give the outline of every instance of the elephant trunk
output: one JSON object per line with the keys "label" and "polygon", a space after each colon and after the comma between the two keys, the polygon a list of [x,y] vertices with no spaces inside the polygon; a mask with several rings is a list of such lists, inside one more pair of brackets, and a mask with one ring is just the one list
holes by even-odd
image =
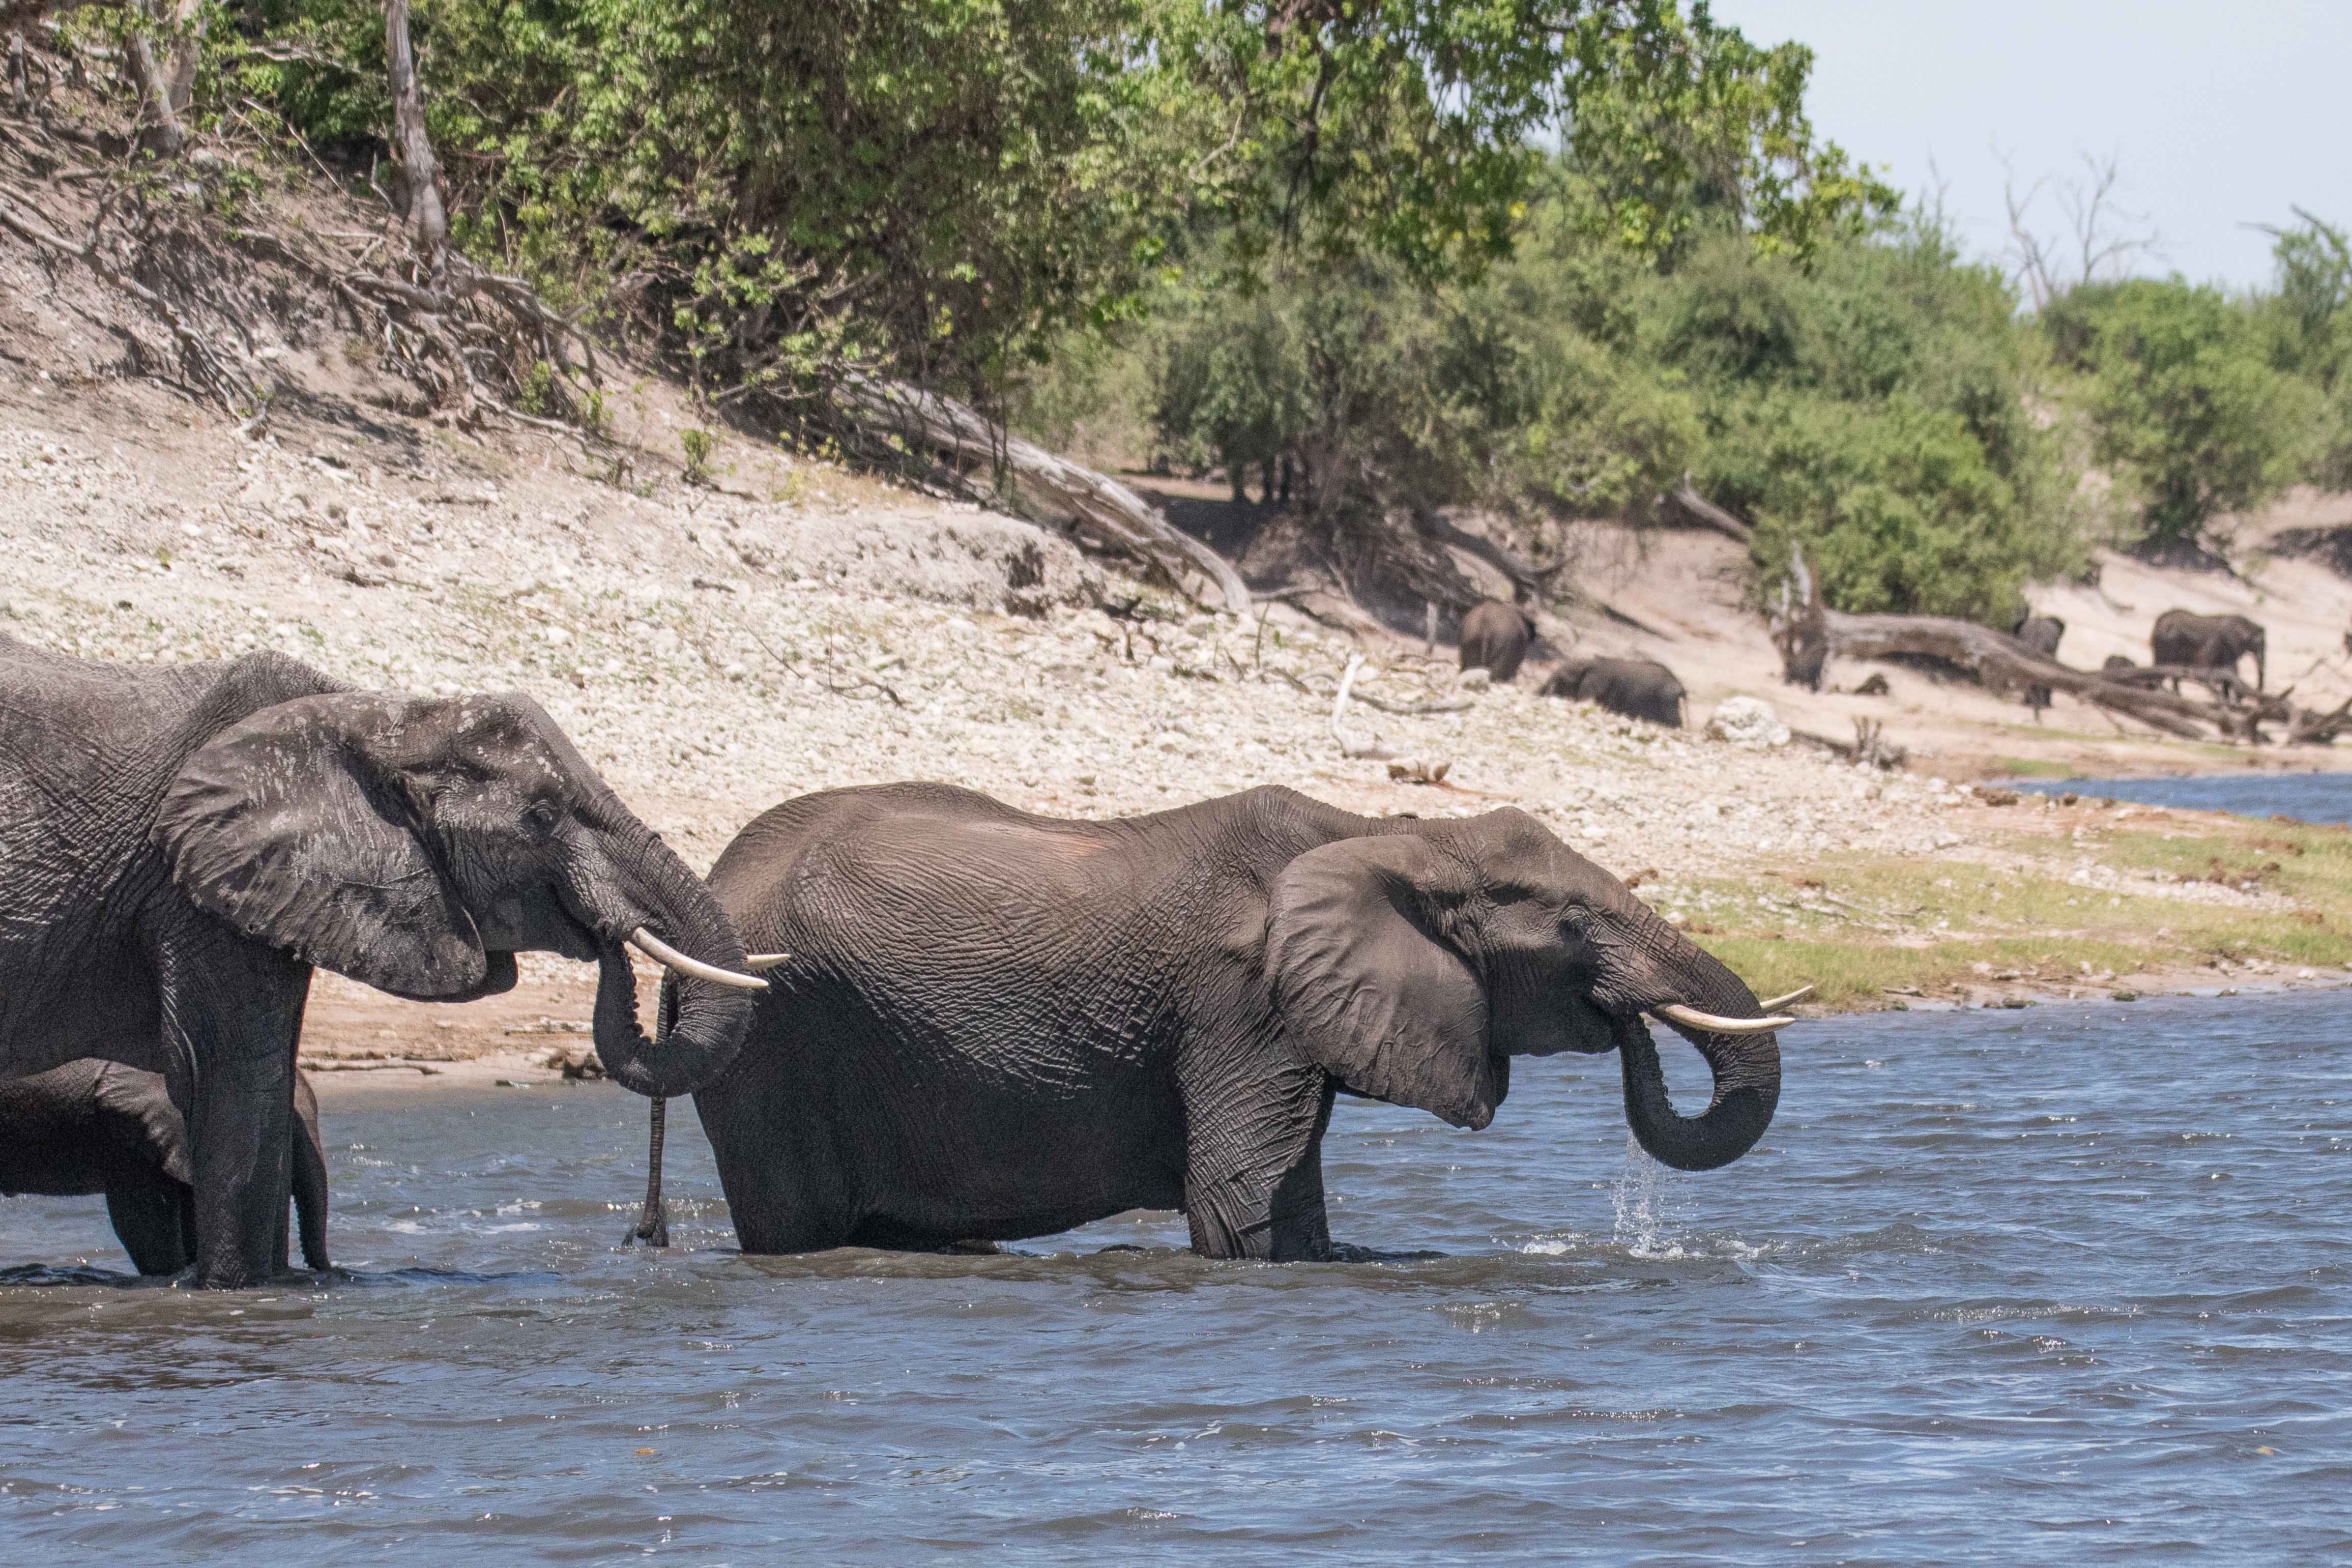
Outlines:
{"label": "elephant trunk", "polygon": [[327,1244],[328,1180],[315,1097],[307,1077],[298,1071],[295,1082],[295,1122],[291,1173],[291,1186],[305,1266],[311,1270],[324,1272],[331,1268]]}
{"label": "elephant trunk", "polygon": [[[1628,1126],[1645,1151],[1664,1164],[1687,1171],[1709,1170],[1728,1163],[1748,1152],[1769,1127],[1777,1107],[1781,1063],[1775,1033],[1767,1032],[1732,1036],[1675,1023],[1671,1025],[1700,1051],[1711,1069],[1714,1091],[1709,1104],[1698,1116],[1680,1116],[1672,1105],[1654,1043],[1640,1014],[1623,1017],[1617,1029]],[[1756,996],[1730,970],[1662,921],[1655,921],[1644,946],[1653,950],[1656,994],[1649,1005],[1676,1005],[1728,1019],[1758,1017],[1759,1011]]]}
{"label": "elephant trunk", "polygon": [[599,981],[592,1027],[597,1055],[612,1080],[638,1094],[662,1098],[691,1094],[729,1068],[740,1046],[752,1009],[752,992],[709,979],[673,973],[677,1008],[657,1044],[639,1026],[635,981],[626,942],[640,928],[678,954],[718,969],[740,973],[746,963],[740,942],[709,891],[649,829],[633,820],[619,839],[624,850],[610,862],[586,862],[572,874],[572,897],[591,916],[600,942]]}
{"label": "elephant trunk", "polygon": [[2257,691],[2265,690],[2266,676],[2266,645],[2258,642],[2252,650],[2257,662]]}

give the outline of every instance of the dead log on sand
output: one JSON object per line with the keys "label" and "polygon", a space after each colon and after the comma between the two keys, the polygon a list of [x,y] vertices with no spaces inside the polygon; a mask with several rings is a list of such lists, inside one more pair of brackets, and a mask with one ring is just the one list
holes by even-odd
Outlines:
{"label": "dead log on sand", "polygon": [[1234,566],[1204,544],[1175,528],[1160,510],[1118,480],[1055,456],[1007,432],[956,399],[899,383],[855,377],[842,384],[837,396],[848,409],[915,443],[975,461],[1000,464],[1073,513],[1080,528],[1100,542],[1160,572],[1181,592],[1202,604],[1216,600],[1235,613],[1247,613],[1254,597]]}
{"label": "dead log on sand", "polygon": [[1940,616],[1844,614],[1827,607],[1801,552],[1796,552],[1774,620],[1774,639],[1782,653],[1785,680],[1818,690],[1831,657],[1868,659],[1900,654],[1936,656],[1975,671],[1990,684],[2050,687],[2176,737],[2201,740],[2213,735],[2261,743],[2263,724],[2286,724],[2289,742],[2326,743],[2352,725],[2352,701],[2331,715],[2296,709],[2285,700],[2288,693],[2259,694],[2214,683],[2222,700],[2200,701],[2050,661],[2011,636],[1969,622]]}

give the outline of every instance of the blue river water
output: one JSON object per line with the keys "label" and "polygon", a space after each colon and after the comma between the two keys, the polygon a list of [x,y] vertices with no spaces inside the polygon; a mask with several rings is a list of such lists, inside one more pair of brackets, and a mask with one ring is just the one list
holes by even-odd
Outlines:
{"label": "blue river water", "polygon": [[[1172,1215],[1137,1214],[992,1256],[740,1257],[691,1114],[673,1119],[674,1248],[620,1249],[642,1161],[643,1104],[608,1088],[327,1092],[337,1252],[350,1280],[221,1296],[128,1288],[97,1199],[2,1201],[0,1561],[509,1562],[1124,1563],[2309,1563],[2352,1555],[2352,1076],[2343,992],[1832,1018],[1790,1030],[1780,1115],[1756,1152],[1719,1173],[1672,1176],[1626,1147],[1613,1058],[1526,1062],[1491,1129],[1463,1133],[1419,1113],[1343,1100],[1326,1147],[1335,1236],[1389,1258],[1287,1268],[1194,1259]],[[1668,1047],[1678,1091],[1696,1089],[1696,1054]]]}
{"label": "blue river water", "polygon": [[2073,792],[2081,795],[2200,810],[2222,810],[2260,817],[2278,814],[2316,823],[2352,824],[2352,773],[2300,773],[2247,775],[2215,774],[2123,778],[2016,781],[2016,788],[2051,795]]}

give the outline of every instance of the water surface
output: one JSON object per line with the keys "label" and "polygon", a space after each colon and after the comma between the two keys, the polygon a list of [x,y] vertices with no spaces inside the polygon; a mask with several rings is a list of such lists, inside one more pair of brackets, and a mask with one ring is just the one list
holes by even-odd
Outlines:
{"label": "water surface", "polygon": [[1285,1268],[1195,1260],[1173,1215],[1133,1215],[994,1257],[739,1257],[692,1117],[673,1134],[677,1248],[618,1251],[640,1159],[643,1107],[605,1088],[330,1097],[337,1252],[352,1282],[217,1297],[120,1287],[97,1271],[121,1267],[96,1199],[0,1202],[0,1258],[43,1265],[0,1291],[0,1559],[498,1562],[924,1563],[984,1551],[992,1563],[2314,1563],[2352,1552],[2352,1132],[2343,993],[1834,1019],[1791,1032],[1781,1113],[1758,1151],[1724,1172],[1673,1178],[1626,1153],[1613,1058],[1524,1063],[1494,1128],[1465,1134],[1420,1114],[1343,1100],[1326,1150],[1336,1235],[1399,1259]]}
{"label": "water surface", "polygon": [[2106,779],[2015,780],[2017,788],[2047,795],[2073,793],[2086,796],[2190,809],[2226,811],[2253,816],[2283,815],[2317,823],[2352,824],[2352,773],[2304,773],[2275,774],[2210,774]]}

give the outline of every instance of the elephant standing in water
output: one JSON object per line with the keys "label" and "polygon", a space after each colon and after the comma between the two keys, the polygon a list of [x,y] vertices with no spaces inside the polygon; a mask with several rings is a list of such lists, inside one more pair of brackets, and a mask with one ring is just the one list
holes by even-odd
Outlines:
{"label": "elephant standing in water", "polygon": [[[177,1275],[195,1259],[194,1227],[184,1123],[162,1075],[97,1059],[82,1059],[26,1078],[0,1079],[0,1194],[73,1195],[103,1192],[114,1231],[141,1275]],[[328,1185],[316,1101],[308,1076],[297,1070],[294,1080],[294,1141],[290,1157],[291,1189],[306,1266],[316,1271],[331,1268],[327,1247]]]}
{"label": "elephant standing in water", "polygon": [[[2021,618],[2012,630],[2012,636],[2030,649],[2054,663],[2058,647],[2065,630],[2065,623],[2061,617],[2028,615]],[[2029,686],[2026,695],[2027,705],[2032,709],[2037,723],[2052,701],[2052,690],[2048,686]]]}
{"label": "elephant standing in water", "polygon": [[1515,605],[1486,598],[1464,616],[1459,649],[1461,669],[1486,668],[1495,682],[1505,683],[1514,679],[1538,631],[1533,617]]}
{"label": "elephant standing in water", "polygon": [[2256,690],[2263,690],[2266,678],[2266,630],[2259,624],[2242,615],[2201,616],[2179,608],[2168,610],[2158,618],[2150,634],[2153,664],[2219,668],[2235,676],[2241,660],[2251,654],[2256,664]]}
{"label": "elephant standing in water", "polygon": [[[1619,1051],[1627,1121],[1644,1149],[1676,1168],[1704,1171],[1740,1157],[1769,1125],[1780,1091],[1779,1026],[1735,974],[1527,816],[1509,808],[1465,821],[1360,817],[1274,786],[1136,818],[1091,823],[1031,816],[961,787],[908,784],[824,792],[779,805],[742,830],[713,868],[711,889],[755,945],[791,951],[732,1069],[695,1096],[744,1250],[776,1254],[855,1244],[913,1247],[1048,1235],[1133,1207],[1182,1208],[1200,1255],[1293,1260],[1330,1255],[1318,1150],[1338,1090],[1421,1108],[1458,1127],[1484,1128],[1505,1099],[1514,1057]],[[1712,1102],[1696,1117],[1675,1112],[1643,1015],[1660,1016],[1700,1049],[1714,1071]]]}
{"label": "elephant standing in water", "polygon": [[[628,812],[540,707],[522,696],[433,698],[349,689],[281,655],[175,666],[118,666],[77,659],[0,637],[0,1076],[23,1078],[89,1057],[162,1074],[185,1126],[194,1239],[194,1282],[216,1288],[255,1285],[285,1266],[297,1037],[314,964],[404,997],[463,1001],[511,988],[520,950],[553,952],[601,966],[593,1031],[599,1054],[617,1082],[648,1096],[688,1092],[729,1064],[751,1011],[740,944],[709,893],[649,827]],[[676,1026],[657,1048],[637,1026],[631,945],[683,973]]]}
{"label": "elephant standing in water", "polygon": [[1645,720],[1670,728],[1681,728],[1685,690],[1668,667],[1650,659],[1580,657],[1559,665],[1541,689],[1540,695],[1591,700],[1621,715]]}

